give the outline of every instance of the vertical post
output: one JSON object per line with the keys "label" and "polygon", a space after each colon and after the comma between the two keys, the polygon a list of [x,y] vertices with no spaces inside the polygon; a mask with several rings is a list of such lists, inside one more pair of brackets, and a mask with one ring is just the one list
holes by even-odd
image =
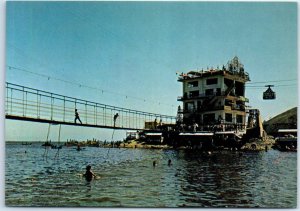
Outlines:
{"label": "vertical post", "polygon": [[22,98],[23,112],[23,118],[25,115],[25,108],[24,97],[25,99],[24,94],[25,94],[24,87],[22,87]]}
{"label": "vertical post", "polygon": [[124,116],[123,112],[123,108],[121,113],[120,111],[121,118],[120,122],[120,126],[124,127],[123,120],[123,116]]}
{"label": "vertical post", "polygon": [[25,96],[25,115],[26,117],[27,105],[27,91],[24,93],[26,93]]}
{"label": "vertical post", "polygon": [[113,111],[114,110],[110,109],[111,110],[111,114],[110,119],[111,126],[113,126],[113,117],[112,119],[113,115]]}
{"label": "vertical post", "polygon": [[39,107],[38,102],[39,98],[38,100],[39,94],[38,93],[39,91],[37,89],[37,100],[36,104],[37,110],[37,118],[39,118]]}
{"label": "vertical post", "polygon": [[88,119],[87,114],[87,100],[85,103],[85,111],[86,121],[86,125],[87,123],[87,117]]}
{"label": "vertical post", "polygon": [[129,121],[128,126],[130,129],[130,110],[128,113],[128,119]]}
{"label": "vertical post", "polygon": [[65,105],[65,95],[63,99],[64,99],[63,101],[64,101],[63,115],[63,120],[65,123],[65,115],[66,117],[65,113],[65,109],[66,109]]}
{"label": "vertical post", "polygon": [[5,102],[6,108],[6,115],[8,112],[8,92],[9,94],[8,90],[8,86],[6,82],[6,104]]}
{"label": "vertical post", "polygon": [[51,120],[53,120],[53,94],[51,92]]}
{"label": "vertical post", "polygon": [[[77,99],[75,99],[75,109],[77,109]],[[73,111],[74,113],[74,110]]]}
{"label": "vertical post", "polygon": [[12,113],[12,102],[13,104],[12,100],[13,94],[13,89],[11,89],[11,105],[10,103],[11,107],[11,115]]}
{"label": "vertical post", "polygon": [[126,118],[127,118],[125,127],[128,127],[128,112],[126,112]]}
{"label": "vertical post", "polygon": [[138,118],[137,112],[136,110],[135,117],[135,128],[138,128],[137,124],[138,126],[137,122],[138,120],[137,116]]}
{"label": "vertical post", "polygon": [[94,107],[94,120],[96,126],[97,124],[97,102],[96,105]]}
{"label": "vertical post", "polygon": [[106,127],[106,104],[103,109],[104,117],[103,118],[104,124]]}
{"label": "vertical post", "polygon": [[37,107],[38,114],[38,118],[40,118],[41,109],[40,105],[41,107],[41,94],[38,94],[37,97],[37,105],[38,109]]}

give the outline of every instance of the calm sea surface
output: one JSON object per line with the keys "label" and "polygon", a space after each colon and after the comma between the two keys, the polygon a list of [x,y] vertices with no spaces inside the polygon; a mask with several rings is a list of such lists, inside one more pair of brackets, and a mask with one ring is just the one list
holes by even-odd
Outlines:
{"label": "calm sea surface", "polygon": [[[245,153],[240,157],[239,153],[222,151],[209,157],[204,157],[191,152],[167,150],[100,148],[87,147],[81,151],[76,151],[74,147],[64,147],[60,150],[54,149],[45,150],[39,142],[31,145],[26,145],[7,143],[6,148],[5,183],[5,198],[6,206],[80,207],[200,207],[216,207],[223,208],[227,207],[250,208],[256,207],[265,208],[295,208],[297,204],[297,152],[282,152],[271,150],[267,152]],[[81,175],[85,172],[85,168],[88,164],[92,165],[92,170],[99,178],[88,183]],[[168,159],[172,159],[172,166],[167,165]],[[155,160],[159,164],[155,167],[151,164]]]}

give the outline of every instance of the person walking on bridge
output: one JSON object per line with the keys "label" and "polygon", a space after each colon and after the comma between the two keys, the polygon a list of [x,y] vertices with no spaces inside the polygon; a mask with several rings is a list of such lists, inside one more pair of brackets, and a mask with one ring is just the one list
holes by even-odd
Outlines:
{"label": "person walking on bridge", "polygon": [[80,119],[79,114],[76,108],[75,111],[75,118],[74,122],[76,123],[77,118],[80,122],[82,125],[82,121]]}
{"label": "person walking on bridge", "polygon": [[115,128],[116,121],[119,115],[117,112],[114,116],[114,126]]}

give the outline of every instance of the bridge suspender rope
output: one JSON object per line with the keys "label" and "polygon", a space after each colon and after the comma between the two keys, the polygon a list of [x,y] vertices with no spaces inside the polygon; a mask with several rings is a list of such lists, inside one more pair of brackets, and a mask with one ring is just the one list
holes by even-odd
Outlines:
{"label": "bridge suspender rope", "polygon": [[55,156],[55,158],[59,158],[59,150],[63,147],[61,146],[60,145],[60,141],[61,127],[61,123],[59,126],[59,132],[58,141],[57,152]]}
{"label": "bridge suspender rope", "polygon": [[49,123],[47,135],[46,142],[44,144],[45,150],[43,156],[44,158],[45,156],[47,161],[48,150],[48,146],[47,148],[48,141],[50,130],[50,125],[52,124]]}
{"label": "bridge suspender rope", "polygon": [[110,148],[114,147],[113,146],[113,138],[115,130],[116,129],[113,129],[111,141],[111,147],[109,147],[108,152],[107,150],[106,160],[107,160],[109,155],[110,149]]}
{"label": "bridge suspender rope", "polygon": [[[43,123],[60,124],[89,127],[128,130],[144,130],[144,123],[147,121],[153,121],[157,116],[165,119],[167,124],[174,124],[176,121],[176,116],[171,116],[146,112],[108,105],[75,98],[52,93],[32,88],[6,82],[6,119],[20,120],[25,121],[31,121]],[[78,109],[79,114],[82,114],[84,124],[78,124],[74,122],[74,109]],[[116,111],[121,117],[118,122],[117,126],[112,125],[114,124],[113,117]]]}

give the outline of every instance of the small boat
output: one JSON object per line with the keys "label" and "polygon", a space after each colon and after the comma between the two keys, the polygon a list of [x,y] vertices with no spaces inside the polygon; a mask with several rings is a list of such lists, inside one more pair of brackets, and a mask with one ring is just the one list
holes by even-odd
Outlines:
{"label": "small boat", "polygon": [[62,149],[62,145],[60,146],[52,145],[51,148],[54,149]]}
{"label": "small boat", "polygon": [[55,145],[51,144],[52,143],[47,141],[43,144],[41,145],[45,147],[51,147]]}
{"label": "small boat", "polygon": [[297,129],[279,129],[278,132],[278,136],[275,140],[274,148],[277,149],[281,151],[293,151],[297,152]]}

